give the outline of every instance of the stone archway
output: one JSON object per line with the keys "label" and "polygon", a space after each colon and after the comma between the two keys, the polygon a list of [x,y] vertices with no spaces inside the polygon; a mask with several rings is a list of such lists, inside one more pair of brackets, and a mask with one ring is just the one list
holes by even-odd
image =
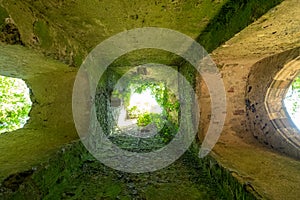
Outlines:
{"label": "stone archway", "polygon": [[246,91],[245,102],[246,104],[248,125],[255,138],[256,138],[263,143],[279,151],[298,158],[300,157],[300,136],[294,125],[288,117],[284,107],[283,100],[288,89],[293,79],[297,74],[300,68],[299,63],[300,48],[296,48],[261,60],[253,65],[249,74]]}

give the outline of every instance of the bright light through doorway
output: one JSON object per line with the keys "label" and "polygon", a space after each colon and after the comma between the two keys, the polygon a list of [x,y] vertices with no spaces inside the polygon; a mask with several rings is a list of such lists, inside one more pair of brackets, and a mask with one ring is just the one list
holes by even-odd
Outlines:
{"label": "bright light through doorway", "polygon": [[151,93],[151,90],[149,89],[144,90],[141,94],[135,93],[132,94],[130,98],[129,109],[134,108],[132,107],[136,106],[138,112],[141,113],[156,113],[158,114],[162,113],[163,109],[160,107],[155,98]]}

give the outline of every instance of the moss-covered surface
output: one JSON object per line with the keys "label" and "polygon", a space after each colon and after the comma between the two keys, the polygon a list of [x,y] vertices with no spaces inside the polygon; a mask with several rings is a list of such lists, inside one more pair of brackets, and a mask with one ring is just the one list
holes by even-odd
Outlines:
{"label": "moss-covered surface", "polygon": [[22,44],[20,33],[17,27],[12,18],[10,18],[10,16],[6,9],[0,5],[0,41],[9,44],[19,44],[23,45],[23,42]]}
{"label": "moss-covered surface", "polygon": [[78,138],[72,117],[71,101],[74,78],[76,74],[76,70],[65,65],[57,61],[45,58],[42,54],[33,51],[27,48],[15,45],[0,45],[0,70],[3,75],[24,79],[31,91],[31,100],[33,103],[32,108],[29,114],[30,119],[24,128],[8,133],[4,133],[0,135],[0,181],[9,175],[15,173],[26,170],[48,159],[51,154],[57,150],[62,145]]}
{"label": "moss-covered surface", "polygon": [[49,30],[50,32],[48,25],[43,21],[36,21],[33,26],[34,30],[34,34],[37,35],[38,35],[38,42],[40,43],[41,47],[47,49],[51,47],[52,39],[49,34]]}
{"label": "moss-covered surface", "polygon": [[9,17],[9,15],[5,8],[4,9],[1,5],[0,7],[0,26],[2,27],[5,23],[5,19]]}
{"label": "moss-covered surface", "polygon": [[231,0],[224,4],[219,12],[210,22],[197,38],[196,40],[209,52],[211,52],[222,44],[228,40],[241,30],[260,17],[270,9],[284,0]]}
{"label": "moss-covered surface", "polygon": [[202,160],[197,158],[194,150],[187,151],[181,158],[171,165],[164,169],[152,173],[136,174],[130,174],[114,170],[105,166],[95,159],[88,153],[80,142],[76,142],[63,148],[48,162],[40,166],[33,170],[8,177],[2,184],[0,198],[3,199],[125,199],[151,199],[156,200],[172,199],[176,200],[187,199],[191,200],[194,199],[255,199],[250,193],[231,176],[229,172],[221,167],[210,158]]}
{"label": "moss-covered surface", "polygon": [[85,57],[98,43],[111,36],[122,31],[142,27],[159,27],[168,28],[179,31],[195,39],[201,44],[210,52],[260,16],[272,7],[281,2],[283,0],[262,1],[256,0],[246,1],[226,0],[210,1],[212,0],[195,1],[171,0],[173,1],[161,0],[142,1],[136,0],[132,1],[104,0],[103,1],[93,0],[86,1],[82,0],[75,1],[71,0],[61,1],[48,0],[34,1],[27,0],[11,2],[10,0],[3,0],[2,5],[8,12],[19,29],[22,41],[25,45],[39,49],[45,53],[70,65],[79,66]]}
{"label": "moss-covered surface", "polygon": [[[39,1],[18,1],[4,0],[0,2],[4,9],[2,19],[7,17],[5,10],[13,19],[23,44],[38,50],[69,65],[78,67],[89,51],[103,40],[121,31],[137,27],[154,26],[175,29],[197,39],[207,50],[211,51],[255,19],[261,14],[280,1],[214,1],[206,0],[198,2],[192,1],[124,1],[120,2],[107,0],[101,1],[91,0],[87,2],[83,0],[49,1],[45,0]],[[44,197],[49,199],[85,197],[114,198],[118,195],[132,197],[138,194],[142,197],[162,199],[164,194],[174,197],[185,197],[198,198],[204,196],[208,198],[219,198],[237,199],[247,195],[229,172],[214,164],[213,160],[204,160],[199,163],[190,159],[186,162],[180,161],[176,170],[171,170],[167,177],[171,178],[169,184],[160,184],[161,175],[153,175],[154,183],[148,187],[139,184],[129,184],[136,176],[128,175],[119,177],[119,172],[112,171],[91,158],[80,145],[76,144],[65,149],[44,166],[38,168],[36,172],[30,170],[10,177],[4,182],[1,194],[8,198],[30,199]],[[76,134],[71,115],[71,89],[75,71],[68,69],[64,65],[63,70],[55,70],[62,66],[49,61],[41,62],[39,58],[28,56],[28,50],[20,50],[17,46],[15,55],[14,48],[3,49],[4,57],[1,67],[1,73],[6,73],[15,76],[27,76],[28,80],[32,85],[36,103],[36,109],[32,114],[36,116],[36,120],[32,120],[31,125],[9,136],[5,135],[1,136],[1,155],[0,160],[1,168],[0,177],[3,178],[14,173],[29,169],[48,158],[59,146],[76,138]],[[196,178],[200,176],[202,171],[206,171],[209,175],[209,186],[214,188],[209,189],[204,185],[187,179],[189,172],[197,174]],[[187,68],[181,68],[182,72],[187,76],[193,75],[192,71]],[[200,170],[194,170],[193,166],[183,167],[188,165],[203,166]],[[212,192],[203,192],[200,187],[204,187]],[[181,171],[183,176],[176,177]],[[168,192],[168,188],[172,188],[172,193]],[[157,57],[159,62],[162,57]],[[146,176],[142,180],[150,178]]]}
{"label": "moss-covered surface", "polygon": [[161,27],[168,28],[180,31],[196,39],[200,31],[204,29],[209,20],[215,16],[222,6],[228,0],[218,1],[212,1],[208,0],[200,1],[187,0],[189,1],[178,0],[174,1],[160,0],[141,1],[137,0],[132,1],[106,0],[101,1],[95,0],[81,0],[75,1],[71,0],[61,1],[48,0],[36,1],[24,0],[26,1],[16,1],[4,0],[2,3],[3,7],[7,9],[17,25],[20,31],[22,40],[24,44],[42,50],[46,55],[50,55],[57,59],[61,60],[70,65],[79,66],[87,54],[92,49],[99,43],[105,39],[119,32],[130,29],[142,27]]}

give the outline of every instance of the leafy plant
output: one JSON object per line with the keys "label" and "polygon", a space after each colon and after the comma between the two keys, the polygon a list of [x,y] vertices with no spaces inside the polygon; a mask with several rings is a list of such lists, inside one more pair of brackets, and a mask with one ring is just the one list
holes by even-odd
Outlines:
{"label": "leafy plant", "polygon": [[[163,142],[168,143],[173,137],[177,133],[178,127],[178,116],[180,105],[178,100],[175,94],[167,88],[165,82],[161,81],[154,80],[150,78],[146,79],[140,75],[132,73],[130,78],[122,79],[120,85],[124,85],[128,86],[119,90],[115,90],[112,92],[112,96],[117,97],[123,99],[123,103],[126,108],[129,118],[137,118],[137,126],[146,126],[152,123],[154,124],[159,132],[159,137]],[[162,113],[150,113],[140,109],[136,106],[129,106],[131,95],[135,93],[140,94],[147,91],[148,90],[155,99],[157,103],[162,109]]]}
{"label": "leafy plant", "polygon": [[159,132],[160,137],[163,142],[167,144],[168,143],[172,140],[174,136],[178,131],[178,124],[174,123],[170,122],[172,121],[167,121]]}
{"label": "leafy plant", "polygon": [[128,112],[129,118],[137,118],[140,114],[138,110],[137,106],[133,106],[132,108],[128,109]]}
{"label": "leafy plant", "polygon": [[146,114],[139,115],[137,121],[137,125],[140,126],[146,126],[152,122],[152,121],[150,113],[144,113]]}
{"label": "leafy plant", "polygon": [[28,116],[32,104],[29,97],[29,90],[23,80],[2,76],[0,76],[0,133],[7,132],[15,130],[24,126],[29,117]]}
{"label": "leafy plant", "polygon": [[138,126],[146,126],[150,124],[151,123],[153,123],[157,128],[159,130],[162,128],[165,120],[163,116],[161,114],[153,113],[143,113],[145,114],[141,114],[138,116],[137,123]]}

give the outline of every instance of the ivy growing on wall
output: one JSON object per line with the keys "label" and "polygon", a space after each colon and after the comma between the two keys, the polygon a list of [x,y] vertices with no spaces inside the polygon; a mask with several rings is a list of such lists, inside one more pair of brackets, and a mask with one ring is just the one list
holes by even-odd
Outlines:
{"label": "ivy growing on wall", "polygon": [[[116,89],[112,92],[112,96],[122,99],[122,101],[127,112],[129,118],[133,119],[137,119],[137,124],[140,128],[151,124],[155,125],[164,142],[169,142],[172,138],[178,131],[178,117],[180,104],[175,94],[169,89],[164,81],[159,81],[152,78],[141,75],[136,73],[132,73],[128,78],[124,78],[119,84],[123,86],[121,90]],[[141,94],[149,90],[151,94],[156,101],[162,110],[162,112],[158,113],[144,112],[137,107],[139,106],[130,106],[130,100],[133,94]]]}

